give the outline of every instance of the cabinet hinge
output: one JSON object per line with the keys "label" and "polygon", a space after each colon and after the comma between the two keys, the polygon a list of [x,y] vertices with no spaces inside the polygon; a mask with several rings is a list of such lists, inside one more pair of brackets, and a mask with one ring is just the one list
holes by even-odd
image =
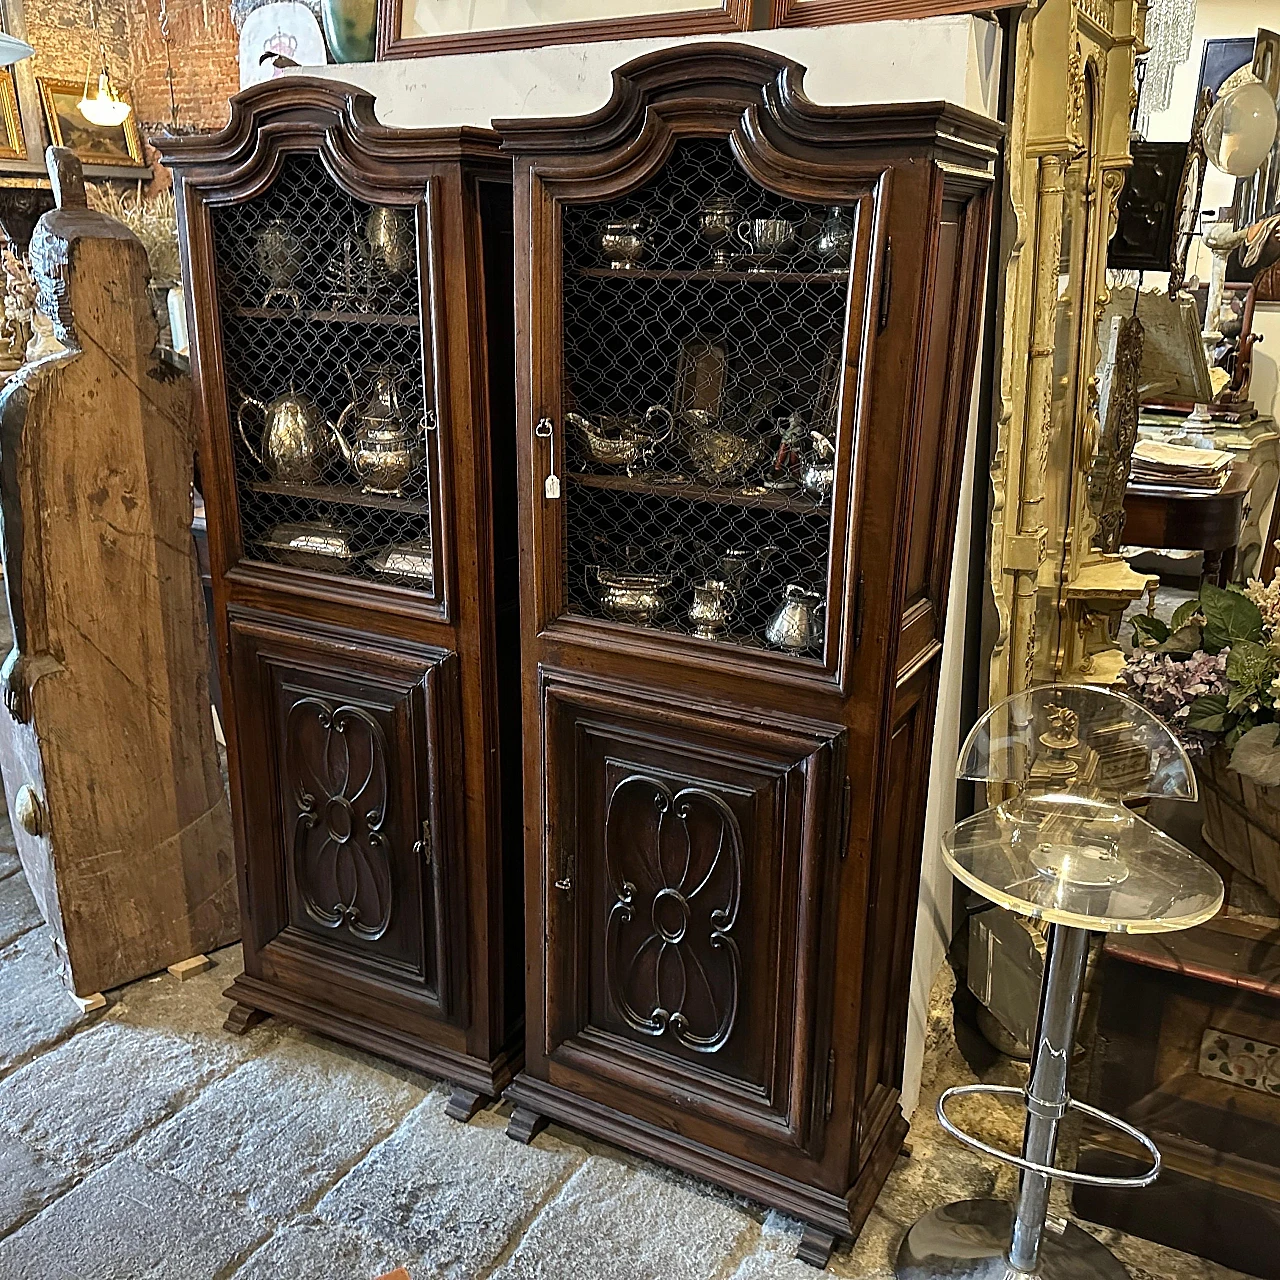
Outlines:
{"label": "cabinet hinge", "polygon": [[878,331],[883,331],[888,323],[889,309],[892,285],[892,238],[887,236],[880,279]]}
{"label": "cabinet hinge", "polygon": [[847,775],[843,782],[838,833],[840,859],[843,861],[847,856],[850,832],[852,784]]}
{"label": "cabinet hinge", "polygon": [[825,1119],[831,1119],[834,1103],[834,1093],[836,1069],[836,1054],[833,1048],[829,1053],[827,1064],[824,1109]]}
{"label": "cabinet hinge", "polygon": [[434,852],[433,845],[433,838],[431,824],[429,819],[423,818],[421,826],[421,838],[414,845],[414,854],[429,865],[432,861]]}
{"label": "cabinet hinge", "polygon": [[856,651],[860,647],[863,633],[864,609],[864,575],[860,572],[856,583],[854,603],[854,647]]}

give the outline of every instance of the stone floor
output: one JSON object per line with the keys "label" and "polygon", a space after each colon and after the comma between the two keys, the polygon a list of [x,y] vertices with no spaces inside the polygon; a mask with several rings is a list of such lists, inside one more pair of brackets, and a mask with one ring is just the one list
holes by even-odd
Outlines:
{"label": "stone floor", "polygon": [[[237,947],[218,953],[213,971],[182,984],[166,973],[111,993],[107,1010],[84,1019],[59,983],[49,939],[0,824],[0,1280],[366,1280],[402,1264],[415,1280],[809,1280],[818,1273],[793,1259],[799,1224],[719,1190],[554,1127],[525,1148],[504,1137],[505,1107],[494,1107],[462,1127],[445,1118],[443,1084],[272,1020],[237,1039],[220,1030],[229,1005],[220,994],[240,965]],[[940,982],[929,1039],[925,1096],[916,1118],[911,1159],[900,1159],[856,1247],[836,1253],[828,1272],[839,1277],[887,1277],[905,1226],[930,1207],[964,1196],[1010,1193],[1011,1174],[947,1140],[931,1116],[941,1084],[972,1078],[951,1033],[949,991]],[[1139,1280],[1229,1280],[1237,1273],[1100,1229]],[[1014,1118],[982,1111],[982,1129],[995,1140],[1017,1142]],[[1001,1059],[991,1077],[1011,1081],[1022,1068]]]}

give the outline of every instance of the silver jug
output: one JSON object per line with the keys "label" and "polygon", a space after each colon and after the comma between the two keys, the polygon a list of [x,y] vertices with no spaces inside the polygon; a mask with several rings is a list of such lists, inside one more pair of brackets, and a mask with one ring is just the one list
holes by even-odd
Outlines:
{"label": "silver jug", "polygon": [[822,643],[823,636],[820,616],[825,608],[825,601],[819,593],[809,590],[799,583],[789,583],[784,590],[783,600],[765,628],[765,638],[769,645],[793,653],[802,653]]}
{"label": "silver jug", "polygon": [[[316,483],[321,477],[329,454],[332,427],[310,399],[295,392],[291,390],[265,403],[251,396],[244,397],[237,411],[237,427],[240,435],[253,458],[266,469],[274,481],[307,485]],[[245,415],[247,409],[256,409],[263,417],[259,448],[255,448],[246,429]]]}
{"label": "silver jug", "polygon": [[693,600],[687,615],[694,636],[707,639],[718,639],[727,626],[736,602],[734,592],[726,582],[715,579],[708,579],[693,587]]}
{"label": "silver jug", "polygon": [[810,432],[812,451],[806,459],[800,475],[800,483],[805,492],[820,501],[825,501],[833,491],[835,478],[835,445],[825,434],[815,430]]}
{"label": "silver jug", "polygon": [[846,265],[850,262],[854,235],[853,223],[845,215],[845,211],[842,207],[836,206],[831,208],[819,232],[815,246],[817,254],[825,264],[834,267]]}
{"label": "silver jug", "polygon": [[[359,478],[363,492],[376,495],[403,496],[403,485],[414,476],[424,460],[425,450],[420,427],[410,426],[398,406],[395,375],[389,368],[376,366],[371,371],[374,378],[374,390],[363,406],[358,406],[355,399],[344,408],[332,432],[344,458]],[[347,419],[354,415],[358,421],[353,440],[349,440],[344,430]]]}

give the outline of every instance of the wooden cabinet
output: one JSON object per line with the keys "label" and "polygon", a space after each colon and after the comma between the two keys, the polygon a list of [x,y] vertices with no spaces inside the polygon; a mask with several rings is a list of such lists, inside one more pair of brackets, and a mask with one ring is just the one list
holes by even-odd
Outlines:
{"label": "wooden cabinet", "polygon": [[394,131],[376,124],[371,97],[336,82],[300,78],[260,85],[233,99],[230,125],[217,135],[159,140],[177,181],[192,318],[192,354],[203,414],[202,474],[240,871],[245,973],[232,984],[236,1026],[272,1012],[456,1081],[451,1113],[463,1117],[507,1084],[522,1049],[519,726],[503,714],[517,646],[513,507],[510,166],[493,135],[478,130]]}
{"label": "wooden cabinet", "polygon": [[526,1061],[510,1088],[512,1136],[526,1139],[551,1117],[776,1205],[808,1223],[801,1256],[824,1261],[835,1238],[857,1234],[907,1130],[898,1105],[927,773],[965,432],[976,356],[998,126],[945,104],[830,109],[804,99],[800,68],[759,48],[696,44],[652,54],[616,71],[612,101],[590,118],[497,123],[515,165],[517,375],[528,963]]}

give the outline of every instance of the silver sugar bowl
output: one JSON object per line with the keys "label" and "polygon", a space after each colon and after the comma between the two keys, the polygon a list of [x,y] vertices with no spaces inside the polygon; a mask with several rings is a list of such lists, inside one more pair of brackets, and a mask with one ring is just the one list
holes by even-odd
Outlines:
{"label": "silver sugar bowl", "polygon": [[698,227],[701,238],[712,246],[712,267],[717,270],[726,270],[732,264],[732,254],[729,247],[739,220],[739,212],[734,202],[729,197],[716,195],[707,199],[700,207]]}
{"label": "silver sugar bowl", "polygon": [[649,625],[664,612],[667,602],[665,592],[672,586],[673,578],[671,574],[619,571],[596,565],[586,568],[587,584],[607,616],[617,621],[640,625]]}
{"label": "silver sugar bowl", "polygon": [[650,225],[647,217],[636,218],[606,222],[600,230],[599,243],[611,269],[619,271],[636,269],[646,254],[648,246],[644,237]]}

